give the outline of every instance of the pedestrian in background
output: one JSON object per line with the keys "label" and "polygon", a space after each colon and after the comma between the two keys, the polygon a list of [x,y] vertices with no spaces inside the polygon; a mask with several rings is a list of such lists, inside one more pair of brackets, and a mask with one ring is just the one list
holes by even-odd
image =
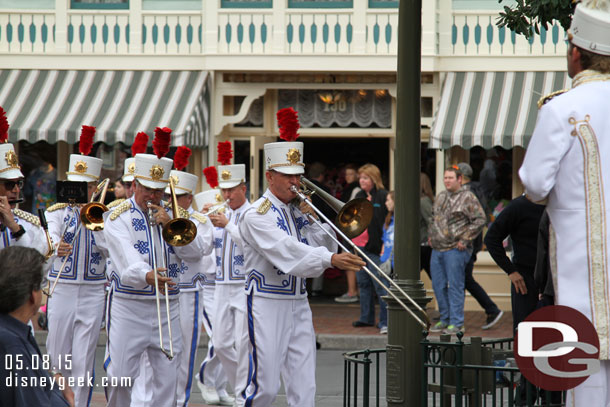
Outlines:
{"label": "pedestrian in background", "polygon": [[457,166],[453,166],[446,169],[444,173],[444,184],[447,190],[440,192],[434,203],[433,220],[429,230],[429,238],[432,249],[431,262],[432,282],[440,313],[440,320],[431,328],[430,332],[438,332],[442,331],[448,334],[464,332],[464,296],[465,268],[472,252],[472,242],[481,231],[485,223],[485,214],[479,202],[473,193],[461,187],[462,174]]}
{"label": "pedestrian in background", "polygon": [[[486,322],[482,327],[483,330],[489,329],[495,325],[502,317],[503,313],[485,291],[474,278],[473,274],[474,264],[477,258],[477,253],[482,249],[483,243],[483,231],[473,240],[473,250],[465,270],[465,288],[486,312]],[[462,173],[462,188],[471,191],[478,199],[486,215],[486,221],[489,210],[487,203],[487,199],[479,182],[473,181],[471,179],[473,171],[469,164],[462,162],[457,165]]]}
{"label": "pedestrian in background", "polygon": [[420,266],[421,264],[420,270],[423,268],[431,279],[430,268],[431,248],[428,242],[428,230],[429,226],[432,221],[434,196],[429,178],[423,171],[420,175]]}
{"label": "pedestrian in background", "polygon": [[[366,198],[373,204],[373,217],[367,229],[360,235],[352,240],[378,267],[380,264],[380,256],[382,245],[383,227],[388,211],[385,205],[387,194],[381,178],[381,173],[378,167],[369,163],[359,168],[359,182],[362,190],[357,194],[357,198]],[[359,319],[353,322],[354,327],[375,326],[375,293],[377,294],[380,310],[378,328],[382,331],[387,330],[387,306],[382,296],[386,295],[386,288],[375,281],[361,268],[356,274],[360,297],[360,307],[361,313]],[[367,268],[379,277],[376,269],[367,260]]]}

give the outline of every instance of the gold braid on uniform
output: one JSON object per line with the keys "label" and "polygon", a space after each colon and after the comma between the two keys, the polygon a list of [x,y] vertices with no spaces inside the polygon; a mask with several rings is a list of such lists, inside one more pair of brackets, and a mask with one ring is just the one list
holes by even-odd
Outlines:
{"label": "gold braid on uniform", "polygon": [[570,89],[563,89],[561,90],[555,91],[548,94],[540,98],[537,103],[538,109],[540,109],[543,105],[547,103],[555,97],[564,93],[568,91]]}
{"label": "gold braid on uniform", "polygon": [[57,203],[47,208],[48,213],[49,212],[53,212],[57,210],[63,209],[69,206],[69,204],[67,203]]}
{"label": "gold braid on uniform", "polygon": [[37,226],[41,226],[40,221],[38,217],[28,212],[18,209],[13,209],[13,214],[19,218]]}
{"label": "gold braid on uniform", "polygon": [[131,208],[131,202],[130,200],[126,200],[120,204],[114,209],[110,215],[110,219],[113,220],[117,219],[121,214],[125,212]]}
{"label": "gold braid on uniform", "polygon": [[267,198],[265,198],[265,200],[261,203],[257,209],[257,213],[262,214],[266,214],[271,207],[272,205],[271,201]]}
{"label": "gold braid on uniform", "polygon": [[184,218],[187,219],[190,217],[190,213],[186,210],[181,207],[178,207],[178,215],[180,218]]}
{"label": "gold braid on uniform", "polygon": [[126,200],[123,198],[119,198],[121,199],[117,199],[109,203],[107,206],[108,209],[111,209],[117,206]]}
{"label": "gold braid on uniform", "polygon": [[198,221],[202,224],[204,224],[206,223],[208,219],[207,216],[204,215],[198,212],[194,212],[190,214],[190,216]]}

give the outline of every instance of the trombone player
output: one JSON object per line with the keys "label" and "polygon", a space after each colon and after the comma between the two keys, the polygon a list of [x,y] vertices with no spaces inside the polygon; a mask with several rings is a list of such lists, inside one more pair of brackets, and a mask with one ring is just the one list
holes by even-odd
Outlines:
{"label": "trombone player", "polygon": [[[82,206],[57,203],[48,208],[46,212],[49,233],[54,242],[59,242],[56,255],[52,260],[48,274],[49,284],[54,287],[47,301],[48,330],[47,349],[53,363],[53,369],[67,377],[84,378],[84,385],[73,387],[76,406],[87,406],[92,389],[87,383],[88,377],[92,377],[96,348],[104,309],[106,273],[106,257],[96,244],[94,233],[86,228],[81,220]],[[81,142],[81,154],[71,154],[67,174],[68,181],[87,182],[89,201],[96,190],[102,167],[102,160],[88,155],[89,151],[82,148],[86,143]],[[82,133],[96,131],[87,125]],[[65,363],[66,358],[71,358],[71,363]]]}
{"label": "trombone player", "polygon": [[[113,210],[103,231],[110,255],[116,267],[116,274],[113,278],[107,311],[109,317],[107,355],[104,365],[109,378],[129,377],[133,379],[139,375],[141,355],[145,352],[152,367],[153,388],[152,403],[159,406],[175,406],[178,365],[181,360],[182,342],[179,317],[178,284],[185,262],[195,262],[212,251],[212,234],[210,222],[197,223],[195,239],[183,246],[171,246],[161,237],[171,219],[173,210],[164,207],[161,201],[165,189],[168,185],[173,162],[155,150],[156,155],[137,154],[135,158],[135,194]],[[131,386],[107,388],[107,406],[129,406],[131,401]]]}
{"label": "trombone player", "polygon": [[298,187],[303,168],[303,142],[289,141],[265,144],[264,148],[268,189],[245,213],[239,227],[242,238],[246,272],[247,317],[244,322],[249,334],[249,345],[253,363],[252,380],[246,391],[244,404],[256,406],[272,406],[280,386],[280,376],[283,381],[289,406],[310,407],[315,406],[315,337],[310,309],[305,288],[305,278],[320,276],[326,268],[333,266],[345,270],[357,271],[366,264],[359,257],[350,253],[335,253],[337,245],[321,228],[330,229],[329,225],[311,222],[309,216],[316,217],[302,206],[302,210],[291,202],[298,196],[291,188]]}

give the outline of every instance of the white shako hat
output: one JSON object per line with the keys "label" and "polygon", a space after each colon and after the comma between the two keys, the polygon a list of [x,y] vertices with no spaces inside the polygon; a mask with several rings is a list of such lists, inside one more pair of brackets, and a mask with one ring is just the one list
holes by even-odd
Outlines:
{"label": "white shako hat", "polygon": [[220,189],[211,189],[199,193],[194,196],[195,203],[198,210],[201,211],[206,204],[210,204],[215,205],[222,203],[223,201]]}
{"label": "white shako hat", "polygon": [[304,173],[303,153],[304,147],[302,142],[294,141],[299,137],[298,130],[300,126],[298,119],[298,114],[292,107],[279,109],[276,115],[280,134],[280,138],[287,141],[270,143],[264,145],[265,160],[266,170],[273,170],[282,173],[291,175]]}
{"label": "white shako hat", "polygon": [[93,182],[98,181],[101,171],[103,160],[99,158],[90,156],[88,155],[91,151],[93,144],[93,139],[96,131],[95,127],[83,125],[82,127],[79,145],[79,150],[81,154],[70,154],[69,169],[66,173],[68,181],[78,181]]}
{"label": "white shako hat", "polygon": [[13,144],[9,143],[2,143],[0,146],[0,179],[12,179],[23,178],[24,176],[20,170],[20,167],[18,162],[18,158],[15,152]]}
{"label": "white shako hat", "polygon": [[218,180],[219,184],[219,188],[224,189],[232,188],[246,181],[246,170],[244,164],[234,164],[232,165],[218,165],[219,178]]}
{"label": "white shako hat", "polygon": [[606,0],[583,0],[581,3],[577,4],[570,27],[568,31],[568,40],[578,47],[591,52],[597,54],[610,56],[610,1]]}
{"label": "white shako hat", "polygon": [[169,177],[173,164],[173,160],[165,157],[159,158],[155,155],[151,154],[137,154],[135,157],[135,169],[134,178],[141,184],[146,187],[156,189],[162,189],[166,187],[169,181]]}
{"label": "white shako hat", "polygon": [[266,144],[264,146],[266,170],[274,170],[286,174],[304,174],[303,151],[303,142],[275,142]]}
{"label": "white shako hat", "polygon": [[20,169],[18,158],[15,152],[14,146],[10,143],[8,143],[8,136],[9,124],[4,109],[0,106],[0,179],[15,179],[24,177]]}
{"label": "white shako hat", "polygon": [[135,168],[135,157],[131,157],[124,160],[124,173],[121,179],[125,182],[131,182],[134,180]]}
{"label": "white shako hat", "polygon": [[[198,177],[192,174],[183,171],[171,170],[170,175],[174,182],[175,191],[176,195],[191,194],[196,190],[197,185],[198,181]],[[170,194],[171,192],[168,184],[165,190],[165,193]]]}

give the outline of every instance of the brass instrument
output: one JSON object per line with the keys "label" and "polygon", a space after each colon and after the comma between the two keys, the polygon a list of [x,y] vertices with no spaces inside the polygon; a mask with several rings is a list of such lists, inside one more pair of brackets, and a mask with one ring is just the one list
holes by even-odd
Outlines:
{"label": "brass instrument", "polygon": [[175,191],[174,179],[170,177],[169,185],[171,194],[172,204],[172,209],[174,218],[165,224],[162,231],[162,237],[170,246],[183,246],[187,245],[193,241],[197,234],[197,229],[194,223],[188,219],[182,218],[179,215],[179,207]]}
{"label": "brass instrument", "polygon": [[[353,238],[363,232],[368,226],[372,217],[373,208],[371,203],[365,199],[356,199],[344,204],[331,196],[304,177],[301,177],[301,183],[310,190],[316,193],[330,206],[338,213],[335,223],[331,222],[323,213],[308,200],[306,195],[295,186],[291,186],[291,191],[297,194],[300,199],[308,204],[321,219],[328,223],[335,232],[343,239],[362,257],[378,271],[379,275],[384,277],[387,281],[407,299],[424,318],[424,321],[414,312],[399,298],[390,290],[385,291],[395,300],[414,318],[427,330],[431,324],[425,311],[397,284],[387,275],[357,246],[350,240],[351,238],[341,229],[345,229]],[[320,228],[326,233],[345,251],[350,252],[334,234],[324,228]],[[363,269],[368,275],[380,285],[384,285],[380,279],[365,266]],[[367,205],[360,201],[366,201]]]}
{"label": "brass instrument", "polygon": [[[155,242],[155,232],[154,228],[157,226],[155,220],[151,201],[147,201],[149,224],[149,228],[151,239],[151,244],[152,266],[154,274],[156,304],[158,320],[160,347],[161,351],[165,354],[168,359],[172,360],[174,356],[173,351],[173,340],[171,328],[171,323],[169,301],[168,284],[164,283],[165,295],[165,301],[168,326],[169,346],[169,350],[164,348],[163,339],[163,333],[161,317],[161,308],[159,294],[159,287],[157,261]],[[163,262],[165,262],[165,256],[162,256]],[[165,227],[163,231],[165,233]]]}
{"label": "brass instrument", "polygon": [[[87,204],[82,208],[80,216],[82,224],[89,230],[94,231],[99,231],[104,229],[104,223],[103,214],[108,211],[108,208],[103,204],[110,180],[107,178],[100,182],[91,198],[90,203]],[[95,202],[94,200],[99,194],[99,201]]]}
{"label": "brass instrument", "polygon": [[211,215],[224,212],[225,209],[229,207],[229,205],[230,199],[218,204],[214,205],[208,209],[208,211],[204,214],[210,216]]}
{"label": "brass instrument", "polygon": [[[50,297],[51,297],[58,282],[62,274],[65,267],[70,256],[68,253],[64,258],[64,260],[58,272],[52,287],[47,287],[47,291],[43,290],[43,293]],[[63,230],[61,240],[60,238],[60,243],[62,242],[72,219],[70,218],[66,223]],[[77,232],[73,241],[74,242],[78,241],[82,229],[79,228],[78,232]],[[50,286],[50,280],[48,280],[49,284]],[[50,236],[46,236],[49,238],[50,240]]]}

